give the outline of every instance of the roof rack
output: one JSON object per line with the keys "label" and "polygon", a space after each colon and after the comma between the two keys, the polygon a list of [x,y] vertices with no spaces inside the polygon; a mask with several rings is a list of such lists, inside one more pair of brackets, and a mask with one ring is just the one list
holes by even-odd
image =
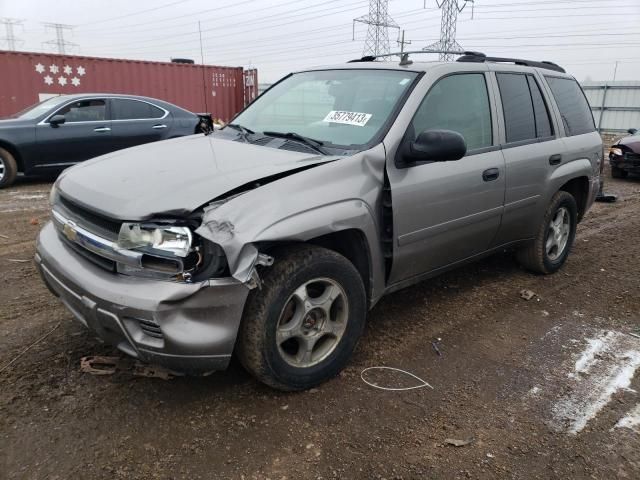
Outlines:
{"label": "roof rack", "polygon": [[374,61],[378,58],[397,56],[401,57],[400,65],[408,65],[413,62],[407,57],[411,54],[427,54],[440,53],[456,55],[483,55],[482,53],[476,52],[469,52],[458,50],[449,50],[427,49],[422,50],[410,51],[404,51],[392,53],[376,55],[364,56],[358,59],[349,60],[348,63],[365,62],[370,62]]}
{"label": "roof rack", "polygon": [[395,56],[400,56],[401,60],[399,65],[409,65],[413,62],[409,58],[409,54],[425,54],[442,53],[456,55],[461,55],[456,61],[460,62],[481,63],[485,62],[512,63],[525,66],[541,68],[559,72],[566,73],[566,70],[553,62],[545,61],[534,61],[522,59],[498,57],[491,57],[481,52],[473,51],[445,50],[427,49],[414,51],[404,51],[393,53],[376,55],[364,56],[358,59],[351,60],[347,63],[366,62],[372,62],[379,58]]}
{"label": "roof rack", "polygon": [[466,53],[456,60],[459,62],[463,62],[480,63],[487,62],[508,63],[512,63],[525,66],[541,68],[555,71],[563,73],[566,73],[566,70],[553,62],[545,61],[535,61],[513,58],[495,57],[491,57],[479,52],[464,52]]}

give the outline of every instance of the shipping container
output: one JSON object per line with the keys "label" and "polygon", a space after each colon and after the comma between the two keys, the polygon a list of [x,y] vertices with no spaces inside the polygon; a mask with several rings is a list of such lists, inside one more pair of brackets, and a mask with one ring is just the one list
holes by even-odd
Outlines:
{"label": "shipping container", "polygon": [[148,96],[164,100],[197,113],[209,112],[217,119],[228,121],[257,95],[257,70],[245,70],[241,67],[230,67],[164,62],[156,62],[41,53],[0,51],[0,118],[16,113],[33,104],[55,95],[81,93],[116,93]]}

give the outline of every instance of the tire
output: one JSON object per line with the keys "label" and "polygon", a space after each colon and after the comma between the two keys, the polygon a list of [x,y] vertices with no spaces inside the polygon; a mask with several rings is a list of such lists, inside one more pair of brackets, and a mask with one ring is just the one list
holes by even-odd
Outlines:
{"label": "tire", "polygon": [[[304,390],[320,384],[338,374],[345,366],[352,354],[363,331],[367,309],[365,289],[360,275],[352,263],[338,253],[320,247],[297,245],[274,253],[276,260],[273,266],[262,271],[262,287],[254,289],[249,295],[240,328],[237,347],[237,355],[241,363],[254,377],[273,388],[285,391]],[[306,296],[307,302],[301,299]]]}
{"label": "tire", "polygon": [[6,149],[0,148],[0,188],[4,188],[9,186],[13,184],[17,175],[17,164],[14,158]]}
{"label": "tire", "polygon": [[628,176],[628,172],[624,170],[617,167],[616,167],[611,166],[611,174],[612,178],[623,179],[627,177]]}
{"label": "tire", "polygon": [[[569,254],[574,241],[577,223],[577,205],[573,196],[565,191],[558,191],[553,197],[547,209],[534,241],[526,247],[518,251],[517,257],[520,264],[530,271],[541,274],[551,274],[559,270],[564,264]],[[561,222],[562,228],[552,227],[551,222],[554,221],[554,225],[558,225],[558,221],[560,214],[567,223]],[[562,232],[556,236],[556,232]]]}

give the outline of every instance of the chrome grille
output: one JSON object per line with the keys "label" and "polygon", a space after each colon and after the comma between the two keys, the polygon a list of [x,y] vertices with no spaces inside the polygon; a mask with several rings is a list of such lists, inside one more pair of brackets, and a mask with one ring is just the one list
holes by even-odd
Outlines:
{"label": "chrome grille", "polygon": [[120,222],[104,217],[95,213],[60,195],[58,195],[56,204],[54,208],[59,211],[67,218],[80,225],[87,230],[103,238],[108,239],[113,241],[117,240],[121,225]]}

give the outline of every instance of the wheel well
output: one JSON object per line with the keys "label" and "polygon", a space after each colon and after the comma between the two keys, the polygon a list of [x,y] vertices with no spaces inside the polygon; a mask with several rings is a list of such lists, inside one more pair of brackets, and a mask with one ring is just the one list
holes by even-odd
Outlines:
{"label": "wheel well", "polygon": [[24,169],[22,158],[17,149],[11,144],[0,139],[0,147],[8,151],[14,158],[17,164],[18,171],[23,173]]}
{"label": "wheel well", "polygon": [[585,176],[575,178],[567,182],[558,189],[570,193],[576,201],[578,209],[578,222],[582,219],[586,209],[589,191],[589,179]]}
{"label": "wheel well", "polygon": [[[348,229],[320,236],[310,239],[304,243],[320,246],[336,252],[348,259],[355,267],[361,276],[367,295],[367,299],[371,299],[371,290],[372,286],[369,247],[365,236],[360,230],[354,229]],[[270,245],[264,245],[267,252],[274,247],[280,247],[284,244],[280,242],[276,242]]]}

